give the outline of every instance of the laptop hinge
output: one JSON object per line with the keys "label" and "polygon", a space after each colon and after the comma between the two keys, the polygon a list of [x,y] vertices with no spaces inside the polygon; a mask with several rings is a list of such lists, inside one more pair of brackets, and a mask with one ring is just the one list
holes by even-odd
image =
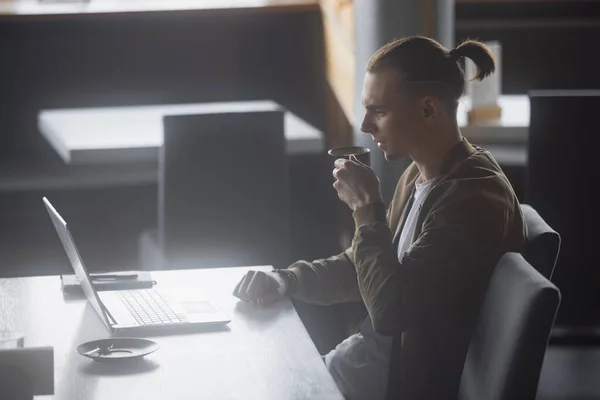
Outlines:
{"label": "laptop hinge", "polygon": [[111,325],[116,325],[117,323],[115,319],[112,315],[108,309],[100,299],[100,303],[103,309],[108,317],[110,321]]}

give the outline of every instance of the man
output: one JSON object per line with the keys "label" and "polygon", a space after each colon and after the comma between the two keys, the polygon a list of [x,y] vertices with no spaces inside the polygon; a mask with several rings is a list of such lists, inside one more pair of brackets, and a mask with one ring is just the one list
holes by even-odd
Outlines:
{"label": "man", "polygon": [[471,58],[478,68],[477,80],[494,72],[494,58],[482,43],[468,40],[450,52],[434,40],[416,36],[390,42],[375,53],[367,65],[362,95],[365,113],[360,130],[371,135],[390,162],[408,156],[414,161],[401,176],[389,208],[385,210],[378,179],[370,168],[355,160],[336,160],[334,174],[337,194],[353,211],[355,231],[351,247],[337,256],[312,262],[298,261],[286,269],[269,273],[249,272],[235,288],[234,294],[243,300],[265,305],[288,295],[309,303],[324,304],[363,301],[368,312],[358,331],[325,356],[326,365],[343,394],[350,400],[417,399],[455,399],[469,342],[489,279],[498,260],[507,251],[522,251],[526,231],[519,203],[506,177],[489,152],[472,145],[461,135],[456,118],[457,105],[465,86],[464,73],[458,62],[462,56]]}

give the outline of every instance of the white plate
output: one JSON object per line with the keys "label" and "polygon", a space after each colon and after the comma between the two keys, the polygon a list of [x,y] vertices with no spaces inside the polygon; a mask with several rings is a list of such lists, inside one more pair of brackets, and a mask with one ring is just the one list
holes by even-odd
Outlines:
{"label": "white plate", "polygon": [[[77,347],[77,352],[82,355],[97,361],[111,362],[115,361],[137,359],[158,350],[160,346],[155,342],[147,339],[135,338],[126,338],[112,338],[96,340],[84,343]],[[108,348],[112,346],[109,351],[103,351]]]}

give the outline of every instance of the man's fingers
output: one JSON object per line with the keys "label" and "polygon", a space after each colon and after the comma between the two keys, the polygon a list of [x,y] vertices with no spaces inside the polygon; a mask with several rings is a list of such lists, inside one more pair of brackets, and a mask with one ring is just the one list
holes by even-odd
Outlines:
{"label": "man's fingers", "polygon": [[372,169],[369,165],[364,163],[357,158],[356,156],[352,155],[350,157],[350,163],[346,164],[346,168],[350,169],[351,168],[358,166],[358,167],[362,167],[363,169],[367,169],[372,170]]}
{"label": "man's fingers", "polygon": [[272,287],[272,288],[264,292],[262,296],[260,296],[257,300],[257,304],[261,306],[265,306],[273,303],[281,299],[282,295],[278,292],[276,287]]}
{"label": "man's fingers", "polygon": [[265,306],[273,303],[279,300],[284,296],[285,290],[285,282],[279,277],[274,277],[271,275],[265,274],[265,278],[262,292],[257,299],[257,304],[260,306]]}
{"label": "man's fingers", "polygon": [[255,301],[265,293],[268,289],[268,285],[269,281],[266,274],[261,271],[257,271],[254,275],[252,280],[247,288],[246,295],[250,301]]}
{"label": "man's fingers", "polygon": [[239,297],[239,292],[241,285],[246,277],[246,273],[239,281],[234,288],[233,292],[232,293],[235,297]]}
{"label": "man's fingers", "polygon": [[335,181],[333,184],[334,189],[339,192],[340,187],[341,185],[340,181]]}
{"label": "man's fingers", "polygon": [[249,271],[240,281],[233,290],[233,295],[244,301],[254,303],[262,306],[270,304],[280,299],[283,295],[279,288],[278,281],[263,271]]}
{"label": "man's fingers", "polygon": [[344,168],[345,164],[348,160],[339,158],[341,159],[337,159],[334,163],[335,168],[333,169],[332,174],[335,179],[339,179],[339,175],[341,170]]}
{"label": "man's fingers", "polygon": [[337,180],[341,178],[343,178],[345,170],[344,169],[336,168],[332,171],[332,173],[333,177]]}
{"label": "man's fingers", "polygon": [[338,179],[346,177],[352,171],[357,171],[357,167],[369,168],[370,167],[361,162],[353,155],[351,155],[350,160],[344,159],[339,159],[334,162],[335,167],[332,172],[334,178]]}
{"label": "man's fingers", "polygon": [[340,158],[335,160],[334,165],[337,168],[343,168],[345,164],[348,160],[343,158]]}
{"label": "man's fingers", "polygon": [[249,271],[245,276],[243,281],[241,283],[238,293],[238,297],[243,300],[248,301],[250,301],[249,300],[247,296],[247,289],[251,282],[255,272],[253,271]]}
{"label": "man's fingers", "polygon": [[367,165],[360,161],[354,154],[350,155],[350,160],[357,164],[361,166],[367,166]]}
{"label": "man's fingers", "polygon": [[336,191],[338,198],[344,202],[346,202],[345,197],[343,193],[342,184],[340,181],[335,181],[337,182],[334,182],[333,186]]}
{"label": "man's fingers", "polygon": [[245,274],[240,280],[234,289],[233,294],[235,296],[239,298],[241,298],[241,290],[242,286],[247,278],[247,274]]}
{"label": "man's fingers", "polygon": [[345,164],[345,166],[343,167],[333,169],[332,174],[335,179],[343,179],[348,176],[349,169],[347,168],[352,164]]}

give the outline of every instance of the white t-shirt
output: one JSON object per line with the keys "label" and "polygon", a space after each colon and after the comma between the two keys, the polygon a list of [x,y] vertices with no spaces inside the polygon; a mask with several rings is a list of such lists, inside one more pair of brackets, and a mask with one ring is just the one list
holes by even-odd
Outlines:
{"label": "white t-shirt", "polygon": [[[368,315],[360,325],[358,332],[344,340],[324,357],[326,365],[336,384],[347,400],[384,400],[386,395],[390,358],[392,346],[392,337],[379,335],[374,330],[371,320]],[[400,262],[411,243],[413,234],[420,209],[425,194],[432,180],[422,183],[416,183],[413,202],[400,236],[398,248],[398,258]]]}

